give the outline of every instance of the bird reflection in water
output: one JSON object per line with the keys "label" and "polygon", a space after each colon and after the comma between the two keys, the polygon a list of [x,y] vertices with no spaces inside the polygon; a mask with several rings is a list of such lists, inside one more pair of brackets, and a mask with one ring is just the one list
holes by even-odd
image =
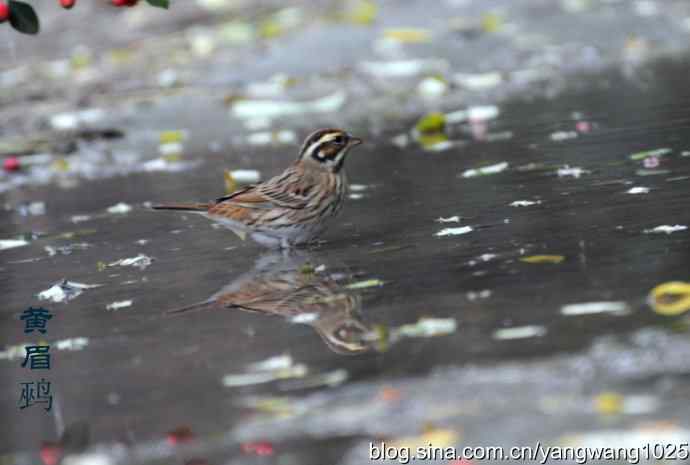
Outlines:
{"label": "bird reflection in water", "polygon": [[329,268],[321,269],[318,257],[297,251],[289,253],[274,253],[260,257],[257,261],[253,270],[240,276],[204,302],[168,312],[175,315],[211,308],[236,309],[282,316],[295,323],[307,324],[314,328],[330,349],[337,353],[348,355],[363,353],[373,348],[371,339],[372,329],[363,322],[361,316],[361,296],[346,288],[351,276],[347,273],[335,272]]}

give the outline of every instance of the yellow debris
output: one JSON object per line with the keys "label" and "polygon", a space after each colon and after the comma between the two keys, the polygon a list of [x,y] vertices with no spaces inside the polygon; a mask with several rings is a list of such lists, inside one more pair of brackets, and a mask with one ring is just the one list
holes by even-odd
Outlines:
{"label": "yellow debris", "polygon": [[444,130],[446,122],[446,118],[444,114],[439,112],[433,112],[424,116],[419,120],[415,126],[415,128],[419,133],[424,134],[430,134],[442,132]]}
{"label": "yellow debris", "polygon": [[177,130],[167,130],[161,132],[159,136],[160,144],[178,143],[184,141],[184,135],[183,131]]}
{"label": "yellow debris", "polygon": [[596,396],[594,400],[595,407],[598,413],[605,415],[610,415],[622,413],[624,397],[616,392],[603,392]]}
{"label": "yellow debris", "polygon": [[388,29],[384,30],[384,37],[387,39],[391,39],[403,43],[422,43],[429,42],[432,36],[431,31],[427,29],[413,28],[396,28],[394,29]]}
{"label": "yellow debris", "polygon": [[682,314],[690,310],[690,283],[675,281],[659,284],[649,292],[648,302],[655,312],[664,315],[670,316]]}
{"label": "yellow debris", "polygon": [[397,439],[391,442],[390,446],[400,449],[401,448],[409,448],[410,451],[415,451],[419,448],[427,448],[430,443],[433,448],[443,448],[455,446],[459,440],[460,436],[458,432],[447,429],[430,429],[419,436],[403,437]]}
{"label": "yellow debris", "polygon": [[544,264],[542,263],[558,264],[564,261],[565,257],[561,255],[531,255],[533,256],[521,257],[520,261],[527,263],[534,264]]}
{"label": "yellow debris", "polygon": [[361,0],[356,2],[351,10],[346,15],[346,19],[355,24],[368,25],[374,22],[378,12],[378,8],[376,4],[369,0]]}

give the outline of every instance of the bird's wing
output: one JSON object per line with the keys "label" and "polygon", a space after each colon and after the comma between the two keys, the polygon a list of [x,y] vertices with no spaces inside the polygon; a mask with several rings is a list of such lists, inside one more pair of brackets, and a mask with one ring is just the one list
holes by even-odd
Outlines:
{"label": "bird's wing", "polygon": [[278,207],[292,209],[304,209],[309,201],[308,195],[311,189],[302,176],[293,169],[290,169],[284,173],[260,184],[252,185],[216,200],[216,206],[223,204],[255,209],[268,209]]}

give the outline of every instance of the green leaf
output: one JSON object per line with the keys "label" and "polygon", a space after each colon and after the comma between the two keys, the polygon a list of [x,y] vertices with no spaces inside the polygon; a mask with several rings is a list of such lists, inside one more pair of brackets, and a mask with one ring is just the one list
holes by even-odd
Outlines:
{"label": "green leaf", "polygon": [[148,3],[153,6],[161,8],[168,9],[170,5],[170,1],[168,0],[147,0]]}
{"label": "green leaf", "polygon": [[39,20],[33,8],[27,3],[15,0],[10,0],[9,3],[10,14],[9,21],[13,28],[22,33],[29,34],[37,34],[40,29],[40,25]]}

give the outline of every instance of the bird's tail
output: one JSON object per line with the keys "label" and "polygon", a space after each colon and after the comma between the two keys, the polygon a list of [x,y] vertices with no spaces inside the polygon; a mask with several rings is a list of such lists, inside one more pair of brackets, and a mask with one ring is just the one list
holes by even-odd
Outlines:
{"label": "bird's tail", "polygon": [[200,311],[214,307],[214,305],[217,300],[213,299],[200,302],[184,307],[167,311],[164,313],[168,316],[172,316],[177,315],[184,313]]}
{"label": "bird's tail", "polygon": [[154,205],[150,208],[157,210],[166,210],[189,211],[193,211],[200,212],[208,210],[210,204],[206,203],[195,203],[191,204],[170,204]]}

